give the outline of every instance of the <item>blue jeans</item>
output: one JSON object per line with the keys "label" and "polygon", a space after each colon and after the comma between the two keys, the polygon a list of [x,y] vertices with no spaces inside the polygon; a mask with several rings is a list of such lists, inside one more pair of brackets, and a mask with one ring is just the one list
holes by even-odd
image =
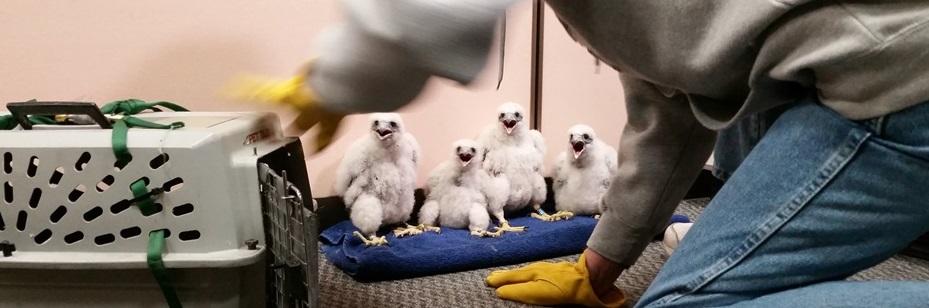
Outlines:
{"label": "blue jeans", "polygon": [[781,114],[786,110],[786,106],[781,106],[758,113],[750,115],[734,123],[728,128],[720,131],[718,135],[714,150],[713,175],[723,181],[727,180],[747,156]]}
{"label": "blue jeans", "polygon": [[718,306],[753,307],[929,307],[929,282],[847,282],[842,280],[890,257],[929,229],[929,102],[884,117],[863,121],[851,121],[814,102],[803,102],[792,106],[778,119],[711,202],[638,303],[636,307],[695,307]]}

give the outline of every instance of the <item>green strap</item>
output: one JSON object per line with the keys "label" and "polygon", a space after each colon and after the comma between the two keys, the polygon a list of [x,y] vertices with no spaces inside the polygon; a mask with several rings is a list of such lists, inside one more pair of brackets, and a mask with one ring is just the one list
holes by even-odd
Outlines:
{"label": "green strap", "polygon": [[165,247],[165,230],[154,230],[149,233],[149,239],[147,255],[147,264],[155,279],[159,285],[166,300],[170,308],[181,308],[182,306],[168,272],[164,264],[162,257]]}
{"label": "green strap", "polygon": [[172,129],[184,127],[184,122],[176,122],[169,124],[161,124],[152,122],[129,116],[124,116],[123,118],[116,121],[113,126],[111,137],[112,149],[116,157],[118,162],[125,162],[132,158],[128,148],[127,141],[128,129],[131,127],[136,127],[158,129]]}
{"label": "green strap", "polygon": [[114,123],[112,130],[111,139],[112,149],[116,157],[118,162],[122,163],[131,160],[131,156],[128,150],[127,141],[128,127],[124,120],[119,120]]}
{"label": "green strap", "polygon": [[[12,115],[2,115],[0,118],[0,130],[10,130],[14,128],[19,124],[16,120]],[[29,116],[28,119],[32,124],[56,124],[54,120],[50,117],[44,116]]]}
{"label": "green strap", "polygon": [[148,121],[139,118],[128,116],[126,116],[121,119],[130,127],[136,127],[158,129],[172,129],[185,127],[183,122],[175,122],[168,124],[161,124]]}
{"label": "green strap", "polygon": [[46,124],[50,125],[53,124],[57,124],[53,118],[48,116],[35,115],[33,116],[29,116],[28,118],[31,123],[36,124]]}
{"label": "green strap", "polygon": [[[147,263],[149,268],[160,287],[167,302],[171,308],[178,308],[182,307],[162,259],[162,255],[165,247],[165,230],[154,230],[149,233],[149,241],[147,255]],[[143,179],[131,183],[130,188],[135,199],[140,199],[135,202],[143,214],[147,216],[155,213],[156,209],[153,200],[150,196],[146,196],[149,192]]]}
{"label": "green strap", "polygon": [[12,115],[4,115],[0,116],[0,129],[5,130],[10,130],[14,128],[18,125],[18,122],[14,119]]}
{"label": "green strap", "polygon": [[[140,179],[130,184],[130,188],[134,197],[135,198],[139,198],[149,193],[149,191],[144,180]],[[156,209],[152,198],[145,198],[136,202],[136,203],[140,210],[145,216],[149,216],[155,213]]]}
{"label": "green strap", "polygon": [[163,101],[159,101],[159,102],[152,103],[153,106],[165,107],[173,111],[180,112],[185,112],[190,111],[184,107],[181,106],[170,102]]}
{"label": "green strap", "polygon": [[137,99],[127,99],[125,100],[115,101],[107,104],[100,108],[102,113],[109,114],[124,114],[131,115],[140,113],[146,110],[160,111],[156,107],[163,107],[175,111],[190,111],[185,108],[176,104],[164,101],[152,102],[148,102]]}

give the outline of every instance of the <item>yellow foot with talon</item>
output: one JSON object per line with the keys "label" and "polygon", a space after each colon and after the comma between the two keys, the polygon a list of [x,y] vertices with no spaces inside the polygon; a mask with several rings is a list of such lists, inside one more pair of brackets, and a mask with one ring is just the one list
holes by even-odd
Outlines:
{"label": "yellow foot with talon", "polygon": [[559,211],[554,214],[550,215],[556,218],[556,220],[566,220],[571,218],[575,215],[573,212],[565,211]]}
{"label": "yellow foot with talon", "polygon": [[542,214],[536,213],[532,213],[530,216],[537,219],[544,221],[554,221],[554,218],[550,215],[546,214],[548,213]]}
{"label": "yellow foot with talon", "polygon": [[365,246],[378,246],[387,245],[388,243],[385,236],[373,236],[369,239],[361,234],[360,232],[354,230],[353,235],[358,238],[361,239]]}
{"label": "yellow foot with talon", "polygon": [[406,227],[400,228],[393,230],[394,235],[399,238],[401,237],[408,236],[418,235],[423,233],[423,231],[419,226],[415,226],[409,225],[407,223]]}
{"label": "yellow foot with talon", "polygon": [[500,235],[497,233],[493,232],[489,232],[485,230],[473,230],[469,232],[472,236],[481,237],[497,237]]}
{"label": "yellow foot with talon", "polygon": [[418,228],[424,232],[435,232],[440,234],[441,233],[441,229],[440,227],[430,226],[426,226],[421,224],[416,227]]}
{"label": "yellow foot with talon", "polygon": [[531,216],[532,217],[540,220],[552,222],[555,221],[571,219],[574,215],[573,213],[565,211],[560,211],[554,214],[550,215],[540,210],[539,213],[532,213]]}
{"label": "yellow foot with talon", "polygon": [[487,232],[489,237],[497,237],[501,236],[505,232],[524,232],[527,228],[524,226],[518,226],[514,227],[509,225],[509,223],[504,221],[499,227],[495,227],[495,232]]}

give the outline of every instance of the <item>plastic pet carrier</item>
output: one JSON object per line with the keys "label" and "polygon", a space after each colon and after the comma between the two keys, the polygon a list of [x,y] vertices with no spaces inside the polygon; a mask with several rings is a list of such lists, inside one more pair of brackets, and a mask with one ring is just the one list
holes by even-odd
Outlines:
{"label": "plastic pet carrier", "polygon": [[[6,121],[16,121],[14,128],[0,131],[0,279],[0,307],[316,307],[318,294],[317,223],[299,139],[283,138],[277,116],[267,113],[191,112],[124,112],[88,103],[29,103],[8,103],[9,114],[0,114]],[[158,110],[158,104],[135,104],[142,109]]]}

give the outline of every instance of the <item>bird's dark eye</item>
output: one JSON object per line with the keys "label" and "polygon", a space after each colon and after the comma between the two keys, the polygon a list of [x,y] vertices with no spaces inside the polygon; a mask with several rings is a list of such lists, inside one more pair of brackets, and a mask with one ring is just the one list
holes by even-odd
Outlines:
{"label": "bird's dark eye", "polygon": [[522,117],[520,112],[516,112],[515,115],[516,118],[520,118]]}
{"label": "bird's dark eye", "polygon": [[499,116],[500,120],[501,119],[505,117],[505,113],[500,113]]}
{"label": "bird's dark eye", "polygon": [[470,148],[469,151],[470,152],[473,154],[476,153],[476,149],[474,148]]}
{"label": "bird's dark eye", "polygon": [[376,126],[379,125],[380,122],[377,120],[375,120],[373,124]]}
{"label": "bird's dark eye", "polygon": [[589,134],[583,134],[583,138],[588,140],[591,139]]}
{"label": "bird's dark eye", "polygon": [[390,121],[389,124],[391,127],[396,128],[398,127],[398,123],[394,121]]}
{"label": "bird's dark eye", "polygon": [[461,151],[461,147],[459,146],[457,147],[456,148],[456,152],[460,152]]}

